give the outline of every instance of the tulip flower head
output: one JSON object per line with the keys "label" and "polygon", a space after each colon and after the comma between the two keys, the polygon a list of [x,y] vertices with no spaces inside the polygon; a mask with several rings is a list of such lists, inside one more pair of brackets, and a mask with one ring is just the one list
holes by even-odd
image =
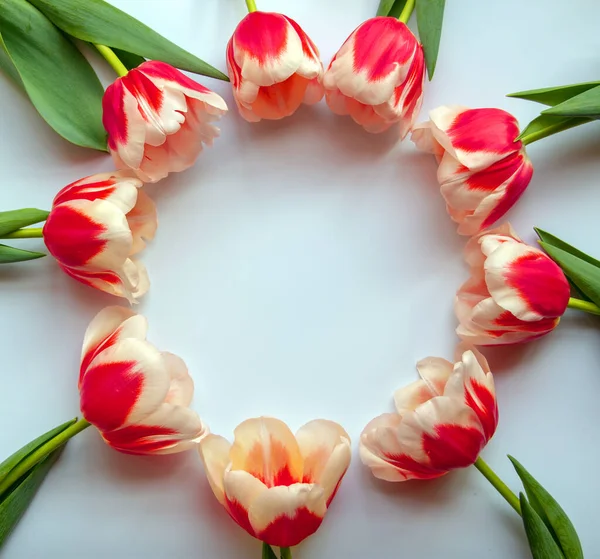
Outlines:
{"label": "tulip flower head", "polygon": [[143,182],[155,182],[165,177],[171,172],[183,171],[193,164],[205,145],[211,145],[219,130],[212,124],[228,110],[226,104],[220,96],[194,81],[172,66],[158,61],[147,61],[120,77],[106,89],[103,100],[103,123],[108,135],[108,146],[117,168],[131,169]]}
{"label": "tulip flower head", "polygon": [[299,25],[292,19],[281,14],[255,11],[250,13],[239,23],[228,44],[226,54],[228,71],[236,103],[243,118],[250,122],[256,122],[262,119],[276,120],[292,115],[302,103],[313,104],[319,101],[323,96],[322,78],[323,74],[323,67],[317,47]]}
{"label": "tulip flower head", "polygon": [[334,113],[341,115],[349,115],[368,132],[376,133],[383,132],[396,123],[400,126],[400,137],[404,138],[413,125],[422,104],[425,64],[422,46],[404,23],[392,17],[375,17],[364,22],[351,34],[334,57],[324,77],[327,104]]}
{"label": "tulip flower head", "polygon": [[81,411],[84,418],[98,429],[105,442],[117,450],[131,454],[169,454],[191,449],[208,433],[197,413],[188,408],[193,396],[194,385],[184,362],[175,355],[159,351],[146,340],[147,324],[146,319],[127,308],[114,306],[105,308],[92,320],[85,334],[82,352],[79,382]]}
{"label": "tulip flower head", "polygon": [[459,324],[457,334],[465,341],[475,345],[498,345],[529,341],[540,337],[552,331],[558,324],[568,305],[570,293],[569,283],[559,266],[542,251],[522,242],[508,223],[484,232],[469,241],[465,249],[465,258],[471,269],[471,277],[458,290],[455,309]]}
{"label": "tulip flower head", "polygon": [[52,209],[43,229],[44,241],[49,251],[68,275],[87,285],[134,302],[149,289],[149,281],[145,267],[132,257],[145,247],[145,241],[153,238],[157,227],[155,203],[139,188],[143,185],[140,180],[122,172],[114,172],[94,175],[75,182],[62,189],[54,199]]}
{"label": "tulip flower head", "polygon": [[434,154],[439,164],[437,178],[450,218],[458,224],[458,233],[464,235],[474,235],[493,224],[511,208],[525,191],[533,175],[533,168],[521,141],[516,141],[520,131],[517,120],[508,112],[495,108],[470,109],[460,106],[442,106],[430,112],[430,121],[415,125],[411,139],[420,150]]}
{"label": "tulip flower head", "polygon": [[462,346],[457,351],[457,361],[454,365],[445,359],[430,357],[418,362],[417,367],[421,379],[397,391],[394,398],[397,412],[384,414],[371,421],[362,432],[360,442],[360,455],[363,463],[369,467],[375,477],[388,481],[396,482],[414,479],[430,479],[442,476],[452,470],[467,467],[475,463],[481,451],[494,434],[497,426],[498,414],[493,377],[485,358],[473,348]]}
{"label": "tulip flower head", "polygon": [[233,445],[221,436],[210,435],[201,441],[199,450],[209,482],[215,495],[233,519],[252,536],[272,546],[289,547],[296,545],[316,531],[319,527],[350,463],[351,455],[349,436],[339,425],[331,421],[315,420],[303,426],[294,436],[286,424],[276,419],[264,417],[245,421],[235,429],[235,440]]}

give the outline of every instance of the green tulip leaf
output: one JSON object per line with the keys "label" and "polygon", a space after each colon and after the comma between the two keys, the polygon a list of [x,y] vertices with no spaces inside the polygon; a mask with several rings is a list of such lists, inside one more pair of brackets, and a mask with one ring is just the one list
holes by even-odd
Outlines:
{"label": "green tulip leaf", "polygon": [[595,87],[600,86],[600,82],[588,82],[582,83],[530,90],[508,94],[507,96],[536,102],[550,106],[554,106],[563,102],[577,95]]}
{"label": "green tulip leaf", "polygon": [[33,440],[24,446],[2,462],[0,465],[0,481],[15,467],[32,453],[53,438],[61,433],[76,422],[78,419],[72,419],[54,428]]}
{"label": "green tulip leaf", "polygon": [[12,63],[31,101],[44,120],[58,133],[69,141],[77,145],[106,151],[106,135],[101,121],[103,88],[90,64],[72,42],[67,38],[38,10],[25,0],[3,0],[0,12],[0,27],[5,53]]}
{"label": "green tulip leaf", "polygon": [[529,123],[516,139],[520,140],[526,137],[531,141],[543,138],[592,121],[587,118],[563,117],[559,117],[542,114]]}
{"label": "green tulip leaf", "polygon": [[203,75],[227,81],[227,76],[215,68],[170,41],[136,19],[103,0],[28,0],[35,6],[55,25],[69,35],[84,41],[107,46],[150,59],[163,61],[175,67]]}
{"label": "green tulip leaf", "polygon": [[548,528],[542,519],[525,497],[524,493],[520,493],[520,502],[523,522],[533,559],[565,559],[560,548],[553,538]]}
{"label": "green tulip leaf", "polygon": [[445,4],[445,0],[416,0],[416,6],[417,22],[420,40],[423,46],[427,68],[429,80],[432,79],[435,69],[439,50],[439,46],[442,29],[443,19]]}
{"label": "green tulip leaf", "polygon": [[564,555],[565,559],[583,559],[583,552],[579,538],[572,523],[565,512],[558,503],[536,479],[513,457],[509,457],[524,486],[530,504],[545,524]]}
{"label": "green tulip leaf", "polygon": [[64,446],[57,449],[49,455],[28,472],[21,480],[0,502],[0,548],[2,547],[7,538],[19,521],[33,499],[38,489],[44,480],[47,474],[58,458],[64,447]]}
{"label": "green tulip leaf", "polygon": [[541,241],[547,244],[560,249],[583,260],[596,267],[600,268],[600,261],[567,243],[555,236],[535,226],[534,229],[538,235]]}
{"label": "green tulip leaf", "polygon": [[395,2],[395,0],[380,0],[380,1],[376,15],[379,16],[388,16]]}
{"label": "green tulip leaf", "polygon": [[277,559],[277,557],[275,553],[270,545],[264,542],[263,541],[262,548],[262,559]]}
{"label": "green tulip leaf", "polygon": [[0,264],[6,264],[32,260],[47,256],[43,253],[19,249],[6,245],[0,244]]}
{"label": "green tulip leaf", "polygon": [[117,56],[127,69],[130,70],[137,67],[141,64],[147,60],[141,56],[119,49],[113,48],[113,50]]}
{"label": "green tulip leaf", "polygon": [[21,228],[41,222],[46,220],[50,212],[33,208],[26,208],[24,209],[14,210],[10,211],[0,212],[0,236],[3,236],[13,232]]}
{"label": "green tulip leaf", "polygon": [[596,86],[564,101],[550,108],[543,111],[542,114],[566,117],[585,117],[595,119],[600,118],[600,86]]}
{"label": "green tulip leaf", "polygon": [[540,241],[540,245],[546,252],[561,268],[565,274],[579,290],[587,296],[596,305],[600,306],[600,268],[596,265],[590,263],[589,261],[567,251],[547,243]]}

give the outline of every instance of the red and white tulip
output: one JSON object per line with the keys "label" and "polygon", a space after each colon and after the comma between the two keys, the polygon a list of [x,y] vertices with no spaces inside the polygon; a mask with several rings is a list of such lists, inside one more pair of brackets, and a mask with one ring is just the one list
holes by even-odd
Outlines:
{"label": "red and white tulip", "polygon": [[302,426],[294,436],[286,424],[276,419],[263,417],[245,421],[235,429],[235,440],[232,446],[224,437],[210,435],[202,440],[199,449],[210,485],[215,495],[233,519],[252,536],[270,545],[282,547],[290,547],[298,544],[318,529],[349,465],[351,457],[350,439],[342,427],[332,421],[316,420]]}
{"label": "red and white tulip", "polygon": [[127,308],[114,306],[105,308],[92,320],[85,334],[82,352],[79,382],[81,412],[84,418],[98,429],[105,442],[110,446],[120,451],[131,454],[169,454],[183,451],[194,447],[208,431],[195,411],[188,409],[193,395],[194,385],[184,362],[175,355],[157,350],[153,345],[146,341],[147,325],[146,319]]}
{"label": "red and white tulip", "polygon": [[458,234],[473,235],[488,227],[504,215],[516,202],[524,192],[532,178],[533,168],[521,141],[515,141],[520,132],[517,120],[508,112],[495,108],[471,109],[459,106],[442,106],[430,112],[430,121],[415,125],[411,139],[420,150],[434,154],[439,164],[437,178],[451,219],[458,224]]}
{"label": "red and white tulip", "polygon": [[394,124],[399,124],[401,139],[406,136],[418,115],[422,102],[425,73],[425,64],[422,46],[406,25],[392,17],[375,17],[364,22],[351,34],[334,57],[324,77],[327,103],[333,112],[340,115],[349,115],[368,132],[377,133],[384,131]]}
{"label": "red and white tulip", "polygon": [[236,103],[243,118],[250,122],[256,122],[262,119],[276,120],[292,115],[302,103],[313,104],[319,101],[323,96],[322,78],[323,74],[323,67],[317,47],[299,25],[287,16],[277,13],[255,11],[250,13],[239,23],[228,44],[226,54],[228,71]]}
{"label": "red and white tulip", "polygon": [[465,251],[465,258],[470,267],[470,278],[458,290],[455,309],[459,323],[457,333],[464,341],[477,345],[496,345],[523,342],[538,338],[552,331],[558,324],[568,305],[570,294],[570,286],[561,268],[542,251],[521,241],[508,223],[494,229],[486,231],[468,241]]}
{"label": "red and white tulip", "polygon": [[142,182],[126,173],[113,172],[93,175],[77,181],[63,188],[54,199],[51,211],[43,229],[44,242],[63,270],[70,276],[85,284],[114,295],[124,297],[133,302],[145,293],[149,287],[148,276],[144,265],[132,257],[145,247],[145,240],[153,239],[157,226],[156,208],[152,200],[140,189]]}
{"label": "red and white tulip", "polygon": [[211,145],[219,130],[212,124],[228,110],[225,101],[217,94],[194,81],[172,66],[158,61],[147,61],[118,79],[106,89],[103,100],[103,124],[108,133],[108,146],[117,168],[131,169],[143,182],[155,182],[165,177],[171,172],[183,171],[193,164],[205,145]]}
{"label": "red and white tulip", "polygon": [[477,350],[464,346],[457,349],[457,362],[453,364],[442,358],[429,357],[416,364],[421,378],[396,392],[394,398],[397,411],[381,415],[370,422],[362,432],[360,442],[360,455],[363,463],[369,467],[375,477],[388,481],[396,482],[414,479],[429,479],[439,477],[454,469],[468,467],[476,461],[480,453],[495,432],[498,420],[498,412],[493,377],[486,360]]}

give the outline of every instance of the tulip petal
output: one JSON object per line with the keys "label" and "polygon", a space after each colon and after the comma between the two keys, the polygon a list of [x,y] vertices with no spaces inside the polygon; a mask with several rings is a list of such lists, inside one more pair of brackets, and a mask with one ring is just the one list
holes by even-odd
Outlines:
{"label": "tulip petal", "polygon": [[235,439],[231,452],[231,458],[232,470],[244,470],[263,482],[268,487],[280,485],[290,485],[301,481],[303,476],[303,459],[296,439],[285,423],[273,418],[262,417],[245,421],[235,429]]}
{"label": "tulip petal", "polygon": [[486,442],[480,421],[476,413],[461,400],[447,397],[436,397],[423,404],[416,410],[405,415],[398,429],[398,438],[403,444],[403,449],[407,455],[422,463],[429,463],[431,469],[446,472],[453,469],[466,467],[474,463]]}
{"label": "tulip petal", "polygon": [[395,392],[394,397],[396,408],[401,413],[414,410],[417,406],[435,396],[442,395],[446,383],[453,370],[452,364],[448,361],[444,359],[435,357],[429,357],[422,360],[417,363],[417,369],[421,377],[421,380],[416,381]]}
{"label": "tulip petal", "polygon": [[129,308],[117,306],[109,306],[100,311],[90,323],[85,332],[80,364],[80,383],[90,363],[99,352],[113,345],[118,341],[125,338],[135,338],[141,340],[145,340],[148,326],[145,317],[136,314]]}
{"label": "tulip petal", "polygon": [[194,382],[189,374],[188,369],[184,361],[177,355],[167,352],[162,352],[163,361],[170,376],[170,386],[166,397],[165,402],[175,405],[187,407],[192,401],[194,390]]}
{"label": "tulip petal", "polygon": [[487,442],[494,435],[498,421],[498,412],[493,377],[489,370],[489,366],[484,356],[473,348],[465,351],[455,366],[453,375],[449,379],[444,392],[444,396],[464,401],[478,416]]}
{"label": "tulip petal", "polygon": [[350,437],[340,425],[332,421],[322,420],[314,420],[301,427],[295,435],[304,461],[303,483],[313,483],[323,487],[325,500],[328,504],[333,497],[338,486],[349,465],[351,458]]}
{"label": "tulip petal", "polygon": [[236,29],[232,38],[235,61],[241,69],[242,80],[261,86],[269,86],[285,80],[297,71],[304,57],[302,42],[287,18],[280,14],[263,12],[251,12],[241,21]]}
{"label": "tulip petal", "polygon": [[223,481],[225,472],[230,463],[229,455],[231,448],[231,444],[223,437],[210,434],[200,441],[198,448],[199,453],[202,460],[207,478],[212,489],[215,495],[221,504],[225,505],[225,497]]}
{"label": "tulip petal", "polygon": [[542,251],[518,242],[506,242],[488,255],[484,265],[486,281],[490,293],[499,306],[511,312],[515,317],[526,322],[562,316],[567,306],[570,295],[570,287],[561,269]]}
{"label": "tulip petal", "polygon": [[122,171],[105,172],[86,177],[70,184],[63,188],[55,197],[53,201],[53,206],[76,200],[90,200],[101,199],[113,203],[125,214],[132,209],[136,202],[138,189],[142,186],[142,181]]}
{"label": "tulip petal", "polygon": [[163,402],[153,413],[148,415],[141,421],[113,431],[103,431],[102,436],[108,444],[121,451],[132,454],[170,454],[185,451],[195,446],[206,434],[207,430],[196,412],[186,407]]}
{"label": "tulip petal", "polygon": [[132,234],[133,242],[130,255],[136,254],[145,248],[146,244],[145,242],[154,238],[158,225],[156,207],[153,201],[143,190],[139,190],[135,205],[126,216],[127,222]]}
{"label": "tulip petal", "polygon": [[255,531],[249,520],[249,509],[258,496],[267,491],[268,489],[261,481],[246,471],[227,469],[224,474],[223,483],[225,494],[225,508],[233,519],[252,536],[255,536]]}
{"label": "tulip petal", "polygon": [[273,546],[286,547],[295,546],[318,529],[327,510],[323,488],[315,485],[298,483],[293,485],[272,487],[258,494],[249,507],[249,520],[257,538]]}
{"label": "tulip petal", "polygon": [[402,423],[402,416],[398,414],[383,414],[370,422],[362,432],[360,442],[360,454],[362,462],[371,469],[374,476],[385,481],[398,482],[414,479],[430,479],[443,475],[447,471],[434,469],[429,464],[429,460],[420,448],[420,439],[412,440],[408,446],[399,436],[399,429]]}
{"label": "tulip petal", "polygon": [[486,168],[510,154],[519,151],[522,147],[522,143],[514,141],[519,134],[519,128],[516,119],[509,113],[500,109],[492,108],[470,109],[459,106],[442,106],[430,112],[430,119],[434,125],[433,133],[437,141],[464,166],[473,171],[477,171]]}
{"label": "tulip petal", "polygon": [[[80,389],[81,397],[81,410],[84,417],[102,431],[107,431],[117,429],[125,425],[138,423],[157,410],[164,400],[168,392],[170,382],[163,358],[159,351],[147,342],[131,338],[127,338],[97,354],[90,364],[83,378]],[[109,407],[105,402],[111,402]]]}

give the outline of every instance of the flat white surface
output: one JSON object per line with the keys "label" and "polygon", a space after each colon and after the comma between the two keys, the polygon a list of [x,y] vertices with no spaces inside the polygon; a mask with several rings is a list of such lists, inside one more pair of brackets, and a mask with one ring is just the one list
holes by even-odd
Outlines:
{"label": "flat white surface", "polygon": [[[158,203],[160,222],[157,238],[143,255],[153,288],[138,309],[150,319],[150,341],[185,358],[196,382],[195,406],[214,432],[230,437],[233,427],[246,418],[264,414],[283,418],[294,429],[317,416],[340,421],[356,443],[361,429],[373,416],[392,409],[392,391],[416,378],[415,361],[428,355],[452,356],[455,343],[452,297],[467,273],[461,257],[464,240],[455,234],[436,186],[434,158],[416,152],[411,143],[396,144],[394,134],[368,135],[346,118],[333,116],[323,103],[278,123],[247,124],[237,115],[227,83],[199,79],[223,95],[233,111],[222,121],[222,136],[192,169],[147,189]],[[8,559],[61,558],[259,558],[261,546],[231,521],[211,494],[196,453],[157,458],[124,456],[105,446],[91,428],[70,443],[0,555]],[[501,417],[497,434],[482,454],[515,491],[521,487],[505,455],[514,454],[553,494],[573,518],[588,558],[600,557],[598,514],[600,446],[598,442],[600,372],[599,323],[592,318],[569,311],[556,332],[544,340],[517,348],[486,351],[495,372]],[[295,559],[435,558],[527,558],[529,552],[518,518],[473,467],[434,481],[392,485],[374,480],[359,461],[355,445],[354,461],[320,531],[294,551]],[[526,124],[539,106],[503,97],[510,91],[598,79],[600,3],[590,0],[570,2],[448,0],[436,79],[427,85],[424,110],[449,103],[506,108]],[[5,457],[34,437],[78,413],[77,368],[84,328],[100,308],[119,301],[72,281],[48,258],[0,269],[2,364],[0,457]],[[519,233],[532,242],[535,224],[598,256],[598,160],[600,129],[594,123],[541,142],[529,150],[536,170],[530,188],[509,217]],[[0,81],[0,167],[2,171],[2,209],[32,206],[47,208],[58,189],[77,178],[112,168],[109,157],[68,145],[46,126],[15,87],[2,77]],[[243,0],[117,0],[115,4],[223,70],[226,40],[245,13]],[[318,45],[326,63],[356,25],[376,12],[376,0],[259,0],[260,8],[284,12],[298,21]],[[40,240],[19,245],[42,249]]]}

